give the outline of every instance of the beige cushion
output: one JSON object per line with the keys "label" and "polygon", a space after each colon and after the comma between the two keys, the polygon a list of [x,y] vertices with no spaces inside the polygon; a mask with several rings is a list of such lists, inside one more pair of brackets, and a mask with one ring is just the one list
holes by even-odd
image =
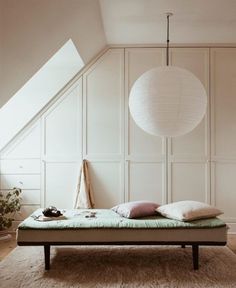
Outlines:
{"label": "beige cushion", "polygon": [[158,212],[162,215],[168,218],[183,221],[189,221],[197,219],[215,217],[221,214],[223,214],[223,212],[215,207],[209,205],[205,203],[195,201],[191,201],[187,200],[189,201],[182,201],[176,202],[158,207],[156,210]]}

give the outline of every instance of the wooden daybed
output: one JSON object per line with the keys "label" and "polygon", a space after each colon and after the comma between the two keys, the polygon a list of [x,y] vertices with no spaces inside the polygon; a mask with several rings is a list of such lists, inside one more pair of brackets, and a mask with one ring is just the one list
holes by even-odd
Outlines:
{"label": "wooden daybed", "polygon": [[178,221],[159,216],[155,216],[138,219],[128,219],[120,217],[118,214],[108,209],[99,209],[87,210],[84,209],[64,211],[65,220],[58,220],[42,222],[36,220],[42,214],[42,210],[39,209],[20,224],[17,230],[17,244],[21,246],[44,246],[45,262],[45,269],[50,270],[50,246],[55,245],[179,245],[183,247],[190,245],[192,246],[193,268],[196,270],[199,266],[199,245],[224,246],[227,241],[227,227],[224,222],[217,218],[204,219],[187,222]]}

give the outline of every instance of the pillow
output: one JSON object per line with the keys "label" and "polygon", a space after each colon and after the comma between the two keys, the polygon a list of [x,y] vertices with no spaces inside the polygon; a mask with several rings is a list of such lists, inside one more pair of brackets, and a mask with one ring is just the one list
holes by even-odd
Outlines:
{"label": "pillow", "polygon": [[189,221],[197,219],[208,218],[215,217],[221,214],[223,214],[223,212],[216,208],[205,203],[194,201],[178,201],[180,202],[176,202],[158,207],[156,210],[158,212],[163,216],[167,217],[168,218],[183,221]]}
{"label": "pillow", "polygon": [[121,216],[127,218],[136,218],[154,215],[157,215],[156,208],[160,206],[156,203],[148,201],[132,201],[134,202],[129,202],[121,204],[118,205],[110,209],[117,213]]}

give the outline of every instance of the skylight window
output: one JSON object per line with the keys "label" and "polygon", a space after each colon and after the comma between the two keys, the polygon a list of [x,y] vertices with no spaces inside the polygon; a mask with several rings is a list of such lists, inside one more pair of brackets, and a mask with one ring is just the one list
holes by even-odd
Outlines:
{"label": "skylight window", "polygon": [[61,90],[81,69],[85,65],[79,54],[72,40],[70,39],[60,48],[38,72],[0,109],[0,149],[2,149],[14,136]]}

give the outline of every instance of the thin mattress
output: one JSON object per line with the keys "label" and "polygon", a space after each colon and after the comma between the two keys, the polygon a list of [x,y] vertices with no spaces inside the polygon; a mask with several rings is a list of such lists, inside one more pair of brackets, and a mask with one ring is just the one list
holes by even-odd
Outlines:
{"label": "thin mattress", "polygon": [[55,242],[66,243],[90,243],[94,242],[98,243],[119,242],[217,242],[226,242],[227,234],[227,227],[225,223],[218,218],[201,219],[189,222],[183,222],[166,218],[158,215],[150,217],[135,219],[129,219],[121,217],[116,213],[109,209],[97,209],[89,210],[85,209],[71,210],[67,210],[63,211],[64,219],[43,222],[37,220],[42,213],[42,209],[38,209],[20,224],[17,231],[17,242],[25,244],[30,243],[35,243],[46,242],[51,243]]}

